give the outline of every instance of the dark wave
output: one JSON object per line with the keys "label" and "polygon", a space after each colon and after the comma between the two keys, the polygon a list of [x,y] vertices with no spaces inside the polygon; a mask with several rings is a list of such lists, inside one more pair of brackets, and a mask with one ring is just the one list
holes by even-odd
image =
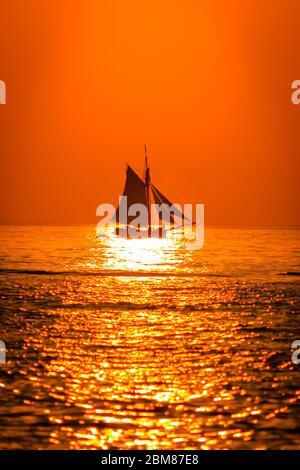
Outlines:
{"label": "dark wave", "polygon": [[286,271],[288,272],[279,273],[279,275],[286,276],[300,276],[300,272],[290,271]]}
{"label": "dark wave", "polygon": [[62,271],[40,270],[18,269],[0,269],[0,274],[11,274],[34,275],[57,276],[89,276],[124,277],[232,277],[227,274],[210,273],[192,272],[170,272],[158,271],[132,271],[118,270],[96,271]]}

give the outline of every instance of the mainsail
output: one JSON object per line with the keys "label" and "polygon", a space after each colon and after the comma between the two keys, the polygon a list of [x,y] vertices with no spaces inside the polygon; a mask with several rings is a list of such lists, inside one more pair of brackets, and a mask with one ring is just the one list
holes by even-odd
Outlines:
{"label": "mainsail", "polygon": [[[142,204],[148,209],[148,229],[151,228],[151,206],[152,202],[159,206],[158,220],[160,226],[165,223],[173,225],[173,226],[180,221],[186,220],[190,223],[192,223],[191,219],[183,215],[183,213],[177,208],[173,206],[172,202],[157,189],[150,181],[150,169],[148,166],[146,145],[145,147],[145,177],[143,181],[129,165],[127,165],[126,180],[123,196],[127,196],[127,206],[128,208],[134,204]],[[129,225],[138,216],[136,215],[129,216],[127,212],[125,215],[119,206],[116,212],[116,224]]]}
{"label": "mainsail", "polygon": [[[147,197],[146,192],[145,183],[135,172],[128,164],[127,166],[127,173],[124,191],[123,192],[123,196],[127,196],[127,207],[129,207],[136,203],[142,204],[147,207]],[[122,214],[122,211],[120,211],[120,207],[118,207],[116,213],[116,222],[119,224],[130,224],[134,220],[136,216],[130,216],[127,214]],[[124,216],[125,215],[125,220],[122,220]]]}

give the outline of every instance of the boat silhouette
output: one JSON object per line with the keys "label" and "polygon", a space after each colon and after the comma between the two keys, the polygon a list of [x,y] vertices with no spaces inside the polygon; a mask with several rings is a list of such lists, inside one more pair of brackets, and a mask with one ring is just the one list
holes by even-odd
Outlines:
{"label": "boat silhouette", "polygon": [[133,224],[137,217],[136,213],[133,214],[128,211],[121,210],[121,205],[118,206],[115,216],[117,236],[121,236],[127,238],[164,238],[169,230],[173,230],[184,221],[192,225],[194,223],[179,210],[174,204],[151,182],[150,173],[150,169],[148,162],[147,148],[145,144],[145,167],[143,179],[138,175],[131,166],[127,164],[125,185],[121,201],[126,197],[127,208],[133,207],[137,207],[136,204],[141,205],[147,209],[147,217],[137,224]]}

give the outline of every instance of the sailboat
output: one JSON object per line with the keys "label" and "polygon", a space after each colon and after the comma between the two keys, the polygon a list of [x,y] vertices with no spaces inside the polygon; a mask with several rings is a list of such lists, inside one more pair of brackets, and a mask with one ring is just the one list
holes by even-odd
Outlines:
{"label": "sailboat", "polygon": [[[157,237],[162,238],[166,236],[166,230],[174,230],[179,220],[189,222],[192,226],[193,222],[188,217],[184,216],[180,210],[174,206],[170,200],[151,182],[150,173],[150,169],[148,162],[147,148],[145,144],[145,168],[144,177],[140,178],[130,165],[127,164],[126,175],[126,180],[123,195],[127,197],[127,208],[137,204],[141,204],[147,208],[147,220],[137,228],[138,238],[153,237]],[[121,237],[131,238],[130,231],[131,224],[136,218],[136,214],[132,215],[127,214],[124,219],[124,214],[119,205],[116,211],[115,217],[116,227],[116,235]],[[158,216],[153,221],[153,205],[156,210],[159,206]]]}

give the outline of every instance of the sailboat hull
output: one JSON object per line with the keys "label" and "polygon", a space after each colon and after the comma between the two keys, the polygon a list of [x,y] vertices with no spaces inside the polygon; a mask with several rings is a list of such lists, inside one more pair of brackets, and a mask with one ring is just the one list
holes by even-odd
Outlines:
{"label": "sailboat hull", "polygon": [[136,230],[131,227],[127,226],[123,226],[125,227],[116,227],[116,235],[121,238],[130,239],[134,239],[157,238],[165,238],[166,236],[166,231],[167,230],[162,227],[153,228],[149,227],[145,227],[140,229],[141,230]]}

